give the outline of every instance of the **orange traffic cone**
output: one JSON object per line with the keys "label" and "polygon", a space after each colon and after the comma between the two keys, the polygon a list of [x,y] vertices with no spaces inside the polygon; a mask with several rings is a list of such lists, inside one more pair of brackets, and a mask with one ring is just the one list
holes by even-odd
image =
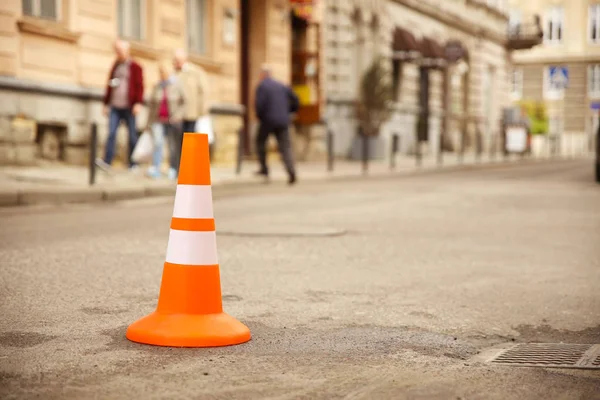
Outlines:
{"label": "orange traffic cone", "polygon": [[173,214],[157,308],[155,312],[130,325],[125,335],[131,341],[153,345],[179,347],[205,347],[233,345],[249,341],[251,337],[249,329],[239,321],[223,312],[212,200],[208,136],[204,134],[184,133],[179,177],[175,197]]}

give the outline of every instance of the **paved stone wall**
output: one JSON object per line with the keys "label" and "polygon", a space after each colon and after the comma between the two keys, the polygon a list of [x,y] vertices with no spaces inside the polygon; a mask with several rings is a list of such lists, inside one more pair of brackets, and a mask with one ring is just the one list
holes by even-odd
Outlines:
{"label": "paved stone wall", "polygon": [[[108,122],[102,111],[103,107],[98,95],[92,92],[85,97],[75,92],[76,87],[71,87],[71,93],[57,93],[57,88],[46,85],[36,89],[21,82],[19,89],[0,89],[0,96],[3,100],[0,104],[0,164],[34,164],[40,159],[49,159],[75,165],[86,165],[89,161],[89,151],[92,122],[96,122],[98,135],[97,156],[102,158],[108,134]],[[228,164],[234,161],[237,148],[237,132],[242,122],[238,105],[231,110],[218,109],[219,112],[214,114],[214,128],[218,136],[214,162]],[[128,137],[126,127],[122,123],[117,134],[117,153],[115,164],[126,164],[128,153]],[[137,130],[142,131],[147,120],[147,109],[143,107],[141,112],[136,119]]]}
{"label": "paved stone wall", "polygon": [[[23,163],[34,163],[38,157],[64,161],[73,164],[83,164],[87,161],[88,147],[90,132],[90,120],[101,120],[101,107],[99,103],[96,107],[89,101],[70,96],[54,95],[43,93],[2,89],[0,95],[3,100],[0,104],[0,140],[3,150],[0,155],[0,164]],[[106,125],[101,123],[100,128],[100,135]]]}

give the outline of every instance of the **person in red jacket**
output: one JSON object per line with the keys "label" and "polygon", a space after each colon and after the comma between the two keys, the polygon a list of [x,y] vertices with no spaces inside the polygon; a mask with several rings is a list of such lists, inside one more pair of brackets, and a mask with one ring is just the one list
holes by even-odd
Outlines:
{"label": "person in red jacket", "polygon": [[136,165],[130,158],[137,140],[136,123],[136,117],[141,109],[143,101],[144,90],[143,83],[143,71],[140,65],[130,57],[130,47],[128,42],[121,40],[116,40],[114,47],[117,57],[111,69],[104,97],[104,115],[109,117],[109,131],[105,149],[104,159],[96,159],[96,165],[105,170],[109,170],[115,155],[117,129],[122,121],[127,125],[129,149],[129,169],[135,169]]}

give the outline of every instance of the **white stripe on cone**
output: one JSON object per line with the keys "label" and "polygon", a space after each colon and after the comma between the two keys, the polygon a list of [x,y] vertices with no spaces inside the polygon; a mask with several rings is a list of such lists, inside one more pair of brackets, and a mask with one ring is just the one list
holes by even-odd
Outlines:
{"label": "white stripe on cone", "polygon": [[212,190],[210,185],[188,185],[178,184],[176,190],[174,205],[173,217],[178,218],[190,218],[195,219],[214,218],[212,198]]}
{"label": "white stripe on cone", "polygon": [[170,229],[166,258],[166,262],[177,264],[197,266],[210,265],[218,264],[216,237],[216,231],[207,232],[199,231],[184,231]]}

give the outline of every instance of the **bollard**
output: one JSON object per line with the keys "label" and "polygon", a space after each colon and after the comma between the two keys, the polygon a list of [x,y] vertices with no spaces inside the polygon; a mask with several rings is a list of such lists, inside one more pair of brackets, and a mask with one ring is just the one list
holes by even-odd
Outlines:
{"label": "bollard", "polygon": [[476,143],[476,151],[475,158],[477,163],[480,163],[482,158],[483,146],[481,132],[477,129],[475,133]]}
{"label": "bollard", "polygon": [[362,128],[358,128],[361,130],[359,130],[362,140],[362,161],[363,173],[366,174],[368,170],[369,152],[369,137],[367,136]]}
{"label": "bollard", "polygon": [[244,150],[245,150],[245,141],[244,128],[240,128],[238,131],[238,143],[237,150],[236,171],[236,175],[239,175],[241,172]]}
{"label": "bollard", "polygon": [[330,172],[334,170],[334,136],[333,131],[329,129],[327,132],[327,161],[328,171],[331,171]]}
{"label": "bollard", "polygon": [[97,139],[97,124],[92,122],[91,128],[90,143],[89,166],[89,185],[92,186],[95,184],[96,174],[96,165]]}
{"label": "bollard", "polygon": [[444,153],[443,155],[444,149],[444,139],[445,135],[441,133],[440,133],[439,137],[439,141],[437,155],[436,159],[438,167],[443,165],[443,161]]}
{"label": "bollard", "polygon": [[461,129],[460,136],[460,148],[458,156],[458,161],[460,165],[464,162],[464,158],[466,143],[465,144],[466,139],[466,135],[464,130]]}
{"label": "bollard", "polygon": [[507,136],[505,123],[504,118],[500,123],[500,128],[498,142],[499,151],[500,151],[504,162],[506,162],[508,157],[507,144]]}
{"label": "bollard", "polygon": [[596,182],[600,183],[600,123],[598,129],[596,136],[596,172],[595,170],[596,176]]}
{"label": "bollard", "polygon": [[422,165],[421,142],[425,135],[423,132],[425,123],[423,114],[422,113],[418,115],[417,126],[415,133],[415,156],[416,166],[419,167]]}
{"label": "bollard", "polygon": [[396,165],[396,156],[399,149],[399,135],[395,132],[392,136],[391,156],[390,157],[390,168],[391,170],[395,169]]}

